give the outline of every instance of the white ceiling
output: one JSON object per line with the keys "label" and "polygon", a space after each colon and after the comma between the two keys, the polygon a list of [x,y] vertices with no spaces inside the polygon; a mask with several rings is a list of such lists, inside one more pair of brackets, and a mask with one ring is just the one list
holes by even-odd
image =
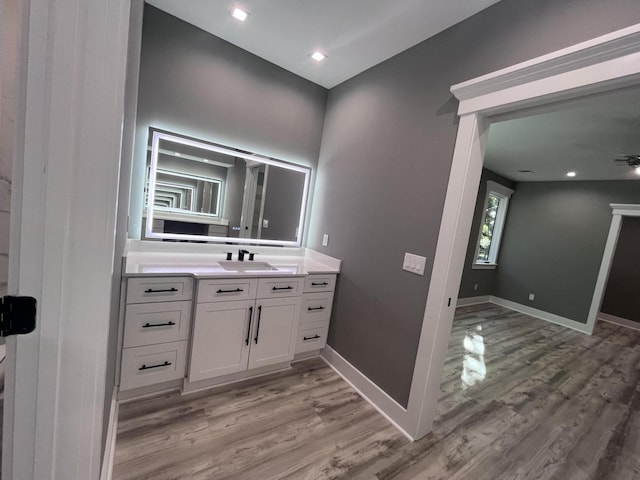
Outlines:
{"label": "white ceiling", "polygon": [[[319,85],[330,88],[481,11],[500,0],[253,0],[147,0],[148,3]],[[229,12],[235,4],[251,12],[249,18],[243,23],[230,16]],[[318,48],[329,56],[319,64],[308,56]]]}
{"label": "white ceiling", "polygon": [[[640,180],[640,176],[623,162],[613,162],[621,154],[640,154],[640,87],[582,99],[571,104],[559,105],[532,113],[524,117],[491,124],[485,158],[485,166],[491,170],[515,181],[602,180]],[[576,171],[576,176],[572,178],[566,176],[567,171]],[[519,173],[518,170],[528,170],[535,173]]]}

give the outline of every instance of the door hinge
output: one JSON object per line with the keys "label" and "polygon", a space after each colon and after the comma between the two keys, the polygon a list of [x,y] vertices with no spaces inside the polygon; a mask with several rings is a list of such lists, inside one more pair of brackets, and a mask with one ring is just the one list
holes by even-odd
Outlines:
{"label": "door hinge", "polygon": [[35,328],[36,322],[37,302],[35,298],[26,296],[5,296],[0,299],[0,337],[6,337],[12,335],[31,333]]}

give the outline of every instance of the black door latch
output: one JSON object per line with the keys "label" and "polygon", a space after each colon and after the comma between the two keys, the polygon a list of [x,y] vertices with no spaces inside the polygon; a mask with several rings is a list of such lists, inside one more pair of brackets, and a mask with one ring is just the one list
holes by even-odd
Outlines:
{"label": "black door latch", "polygon": [[31,332],[35,329],[36,323],[37,302],[35,298],[26,296],[5,296],[0,299],[0,337],[6,337],[11,335],[26,334]]}

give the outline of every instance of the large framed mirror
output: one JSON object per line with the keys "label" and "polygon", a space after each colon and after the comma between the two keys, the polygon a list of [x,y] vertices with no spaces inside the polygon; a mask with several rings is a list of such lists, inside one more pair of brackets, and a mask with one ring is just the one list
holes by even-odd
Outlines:
{"label": "large framed mirror", "polygon": [[309,168],[249,152],[152,128],[149,132],[149,143],[145,184],[145,206],[143,216],[143,238],[170,241],[215,242],[264,245],[301,246],[311,171]]}

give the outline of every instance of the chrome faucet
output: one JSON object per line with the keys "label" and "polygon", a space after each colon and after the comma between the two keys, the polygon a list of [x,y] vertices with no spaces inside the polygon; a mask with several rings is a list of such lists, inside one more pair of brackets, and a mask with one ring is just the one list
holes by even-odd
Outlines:
{"label": "chrome faucet", "polygon": [[244,255],[250,253],[249,251],[244,249],[240,249],[238,252],[238,261],[244,261]]}

